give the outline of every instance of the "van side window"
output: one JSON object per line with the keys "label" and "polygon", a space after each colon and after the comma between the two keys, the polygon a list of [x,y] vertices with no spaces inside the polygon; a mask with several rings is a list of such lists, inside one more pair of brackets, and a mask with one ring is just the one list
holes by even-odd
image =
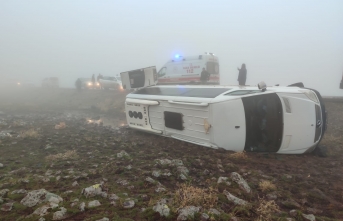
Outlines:
{"label": "van side window", "polygon": [[163,67],[163,69],[162,67],[158,73],[158,77],[162,77],[162,76],[166,75],[166,67]]}
{"label": "van side window", "polygon": [[219,74],[219,67],[218,63],[214,62],[207,62],[206,66],[206,70],[212,75],[216,75]]}

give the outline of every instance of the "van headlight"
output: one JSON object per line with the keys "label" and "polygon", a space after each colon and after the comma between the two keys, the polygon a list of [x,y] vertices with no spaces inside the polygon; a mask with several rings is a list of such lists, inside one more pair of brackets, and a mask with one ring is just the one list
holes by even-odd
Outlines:
{"label": "van headlight", "polygon": [[304,93],[309,99],[316,103],[319,103],[319,101],[316,95],[313,91],[309,90],[300,90],[300,92]]}
{"label": "van headlight", "polygon": [[90,82],[89,81],[88,86],[91,86],[93,84]]}

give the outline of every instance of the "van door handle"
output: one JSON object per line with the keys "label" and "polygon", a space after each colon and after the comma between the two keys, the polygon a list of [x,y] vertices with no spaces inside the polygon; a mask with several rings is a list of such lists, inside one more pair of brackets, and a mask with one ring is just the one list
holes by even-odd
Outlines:
{"label": "van door handle", "polygon": [[208,103],[199,103],[181,102],[176,101],[168,100],[169,103],[174,104],[188,105],[191,106],[200,106],[205,107],[209,105]]}

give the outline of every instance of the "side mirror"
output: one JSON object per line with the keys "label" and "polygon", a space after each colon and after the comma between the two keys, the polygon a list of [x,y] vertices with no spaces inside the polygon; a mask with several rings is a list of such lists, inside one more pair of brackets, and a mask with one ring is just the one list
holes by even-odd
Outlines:
{"label": "side mirror", "polygon": [[266,91],[267,86],[265,82],[264,83],[263,81],[259,83],[258,86],[259,89],[263,91],[262,92]]}

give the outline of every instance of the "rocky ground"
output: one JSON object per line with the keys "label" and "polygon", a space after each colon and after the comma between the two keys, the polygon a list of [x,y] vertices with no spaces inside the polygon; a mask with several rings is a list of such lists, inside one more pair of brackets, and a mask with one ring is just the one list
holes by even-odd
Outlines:
{"label": "rocky ground", "polygon": [[321,158],[312,154],[302,155],[283,155],[260,153],[236,153],[202,147],[172,139],[130,130],[125,125],[124,103],[125,93],[116,91],[84,91],[80,93],[66,89],[46,90],[32,88],[0,91],[0,220],[188,220],[343,220],[343,138],[343,101],[326,99],[330,119],[327,133],[321,144],[328,147],[329,157]]}

